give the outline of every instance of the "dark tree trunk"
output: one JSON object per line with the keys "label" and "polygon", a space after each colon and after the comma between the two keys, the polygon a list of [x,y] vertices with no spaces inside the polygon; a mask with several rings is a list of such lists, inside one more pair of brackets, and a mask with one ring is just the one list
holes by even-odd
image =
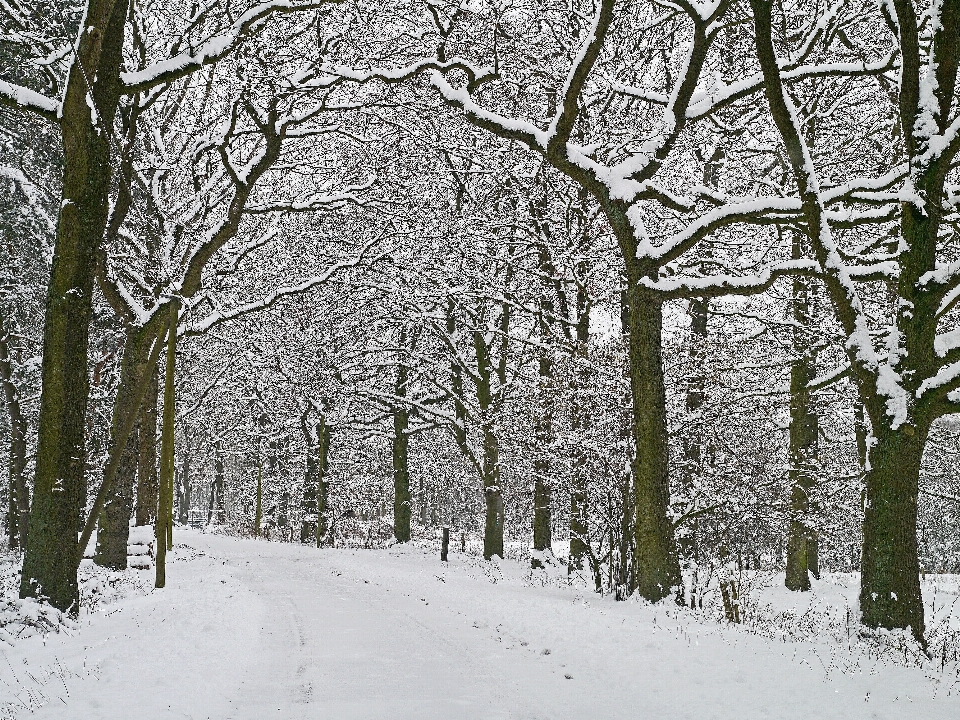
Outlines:
{"label": "dark tree trunk", "polygon": [[589,320],[591,303],[586,288],[586,263],[580,263],[577,268],[578,284],[576,296],[577,323],[573,349],[573,371],[571,379],[571,389],[570,425],[576,441],[571,466],[571,490],[569,526],[570,542],[568,572],[583,570],[583,560],[590,550],[588,542],[588,445],[587,434],[591,426],[591,407],[592,397],[589,390],[592,374],[589,358]]}
{"label": "dark tree trunk", "polygon": [[[689,371],[686,390],[685,407],[688,420],[687,430],[682,439],[682,454],[683,462],[679,479],[681,491],[687,504],[686,511],[696,511],[698,486],[705,469],[704,448],[706,437],[701,411],[706,401],[706,385],[705,368],[708,346],[708,324],[710,308],[709,298],[691,298],[688,308],[690,320],[689,343]],[[677,541],[680,560],[694,569],[694,586],[696,583],[696,568],[699,560],[698,525],[697,518],[693,517],[681,530]],[[719,184],[720,174],[725,157],[723,149],[718,144],[709,158],[698,150],[698,158],[704,162],[703,182],[706,187],[716,188]],[[699,270],[708,275],[711,268],[704,263]],[[692,587],[691,603],[695,603],[696,587]],[[709,249],[702,252],[705,259],[713,256]]]}
{"label": "dark tree trunk", "polygon": [[667,514],[670,496],[665,393],[662,359],[662,302],[656,294],[646,290],[639,284],[639,277],[630,278],[626,294],[629,328],[628,349],[633,407],[632,427],[636,452],[632,465],[633,487],[635,587],[642,597],[654,603],[671,594],[681,581],[673,524]]}
{"label": "dark tree trunk", "polygon": [[[408,458],[409,440],[408,428],[409,424],[409,408],[398,404],[393,410],[394,432],[392,442],[392,454],[394,489],[394,534],[396,542],[401,543],[411,541],[411,499]],[[394,391],[398,398],[403,398],[407,395],[408,368],[400,362],[397,367],[397,373]],[[401,347],[405,342],[405,333],[401,332]]]}
{"label": "dark tree trunk", "polygon": [[[318,505],[317,499],[318,491],[318,441],[316,427],[309,419],[311,407],[308,401],[306,409],[301,417],[301,429],[304,435],[305,445],[305,471],[302,492],[302,510],[303,520],[301,524],[300,543],[314,542],[316,536]],[[261,497],[262,473],[258,461],[258,472],[257,505],[255,513],[255,534],[259,536],[259,526],[262,503]]]}
{"label": "dark tree trunk", "polygon": [[[689,421],[687,430],[682,439],[682,449],[683,463],[680,475],[680,488],[691,511],[695,508],[697,485],[702,475],[704,467],[703,447],[705,435],[703,431],[703,418],[699,416],[706,400],[704,366],[706,358],[709,309],[709,298],[694,298],[689,303],[688,312],[690,319],[689,356],[690,366],[685,399],[685,408]],[[696,519],[694,518],[684,526],[677,540],[679,554],[684,562],[693,565],[698,561],[699,549],[696,530]]]}
{"label": "dark tree trunk", "polygon": [[170,319],[168,332],[165,371],[163,414],[162,419],[160,469],[160,482],[156,528],[156,577],[155,588],[165,588],[165,564],[166,554],[173,544],[172,530],[173,518],[173,499],[175,460],[175,384],[177,332],[179,307],[177,302],[172,302],[169,309]]}
{"label": "dark tree trunk", "polygon": [[182,468],[180,476],[180,488],[178,502],[178,522],[182,525],[187,525],[189,521],[189,514],[191,501],[190,442],[188,434],[184,433],[184,439]]}
{"label": "dark tree trunk", "polygon": [[0,315],[0,382],[3,386],[4,399],[10,426],[9,463],[9,546],[11,550],[25,547],[29,520],[29,492],[26,481],[25,473],[27,461],[27,424],[20,405],[19,390],[14,380],[9,340],[11,330]]}
{"label": "dark tree trunk", "polygon": [[141,408],[139,412],[136,407],[136,387],[145,373],[155,374],[155,368],[149,367],[151,347],[156,337],[155,323],[145,326],[131,327],[127,329],[121,363],[121,375],[114,408],[110,442],[112,451],[116,450],[117,438],[123,425],[131,413],[138,413],[137,423],[123,447],[115,477],[107,493],[103,509],[97,519],[98,527],[95,561],[102,566],[114,569],[125,569],[126,565],[129,524],[133,507],[133,494],[134,478],[138,472],[139,451],[137,439],[142,435],[141,426],[144,416]]}
{"label": "dark tree trunk", "polygon": [[481,419],[482,449],[481,471],[485,503],[484,558],[489,561],[493,556],[504,557],[504,502],[500,483],[499,444],[494,425],[493,414],[494,407],[493,384],[494,370],[491,363],[490,349],[481,332],[473,330],[472,337],[477,363],[476,392]]}
{"label": "dark tree trunk", "polygon": [[493,556],[504,557],[504,503],[500,481],[499,450],[497,437],[492,427],[486,425],[483,429],[483,480],[485,504],[484,558],[489,561]]}
{"label": "dark tree trunk", "polygon": [[46,596],[55,608],[77,612],[79,605],[76,554],[86,458],[84,437],[88,389],[88,342],[96,258],[106,224],[111,177],[111,151],[110,140],[121,88],[119,80],[128,0],[90,0],[85,17],[87,27],[81,29],[62,104],[61,128],[64,152],[62,200],[45,311],[41,394],[34,496],[20,589],[21,597]]}
{"label": "dark tree trunk", "polygon": [[[552,345],[546,319],[541,312],[539,320],[541,328],[541,344],[539,362],[539,380],[537,390],[536,424],[535,429],[534,489],[533,546],[535,553],[531,561],[532,568],[543,567],[541,553],[552,553],[552,498],[553,494],[552,457],[554,441],[554,399]],[[553,304],[544,294],[541,304],[543,312],[553,313]],[[541,261],[541,271],[546,273],[545,263]]]}
{"label": "dark tree trunk", "polygon": [[318,470],[317,493],[317,517],[316,542],[318,547],[322,547],[327,540],[330,529],[329,522],[329,454],[331,439],[331,429],[327,423],[325,416],[321,415],[320,421],[317,427],[318,439]]}
{"label": "dark tree trunk", "polygon": [[[255,537],[260,537],[262,530],[263,506],[263,468],[262,459],[258,454],[257,463],[257,478],[254,519],[254,533]],[[211,504],[211,514],[212,512],[212,502]]]}
{"label": "dark tree trunk", "polygon": [[220,443],[218,443],[216,451],[215,462],[214,489],[215,487],[215,503],[213,506],[214,520],[217,525],[224,525],[226,521],[224,494],[225,485],[224,468],[224,462]]}
{"label": "dark tree trunk", "polygon": [[[789,477],[791,488],[791,514],[788,533],[785,584],[789,590],[806,591],[811,587],[809,575],[819,576],[817,549],[817,534],[811,519],[811,496],[816,485],[818,452],[818,416],[814,408],[812,395],[808,387],[816,376],[816,354],[812,320],[813,304],[811,280],[797,276],[793,281],[793,317],[794,321],[793,344],[796,357],[791,367],[790,403],[791,417],[789,432]],[[793,254],[795,259],[802,257],[801,236],[795,233]]]}
{"label": "dark tree trunk", "polygon": [[159,369],[151,369],[152,374],[145,398],[141,408],[140,429],[138,440],[137,497],[135,522],[138,527],[155,523],[159,489],[157,445],[158,406],[159,382],[158,377]]}
{"label": "dark tree trunk", "polygon": [[915,637],[922,640],[924,631],[924,611],[921,594],[917,534],[917,506],[919,470],[928,428],[918,423],[917,427],[905,423],[896,430],[884,429],[874,430],[874,442],[869,450],[869,469],[866,474],[866,498],[863,531],[860,606],[863,622],[866,626],[889,628],[911,628]]}

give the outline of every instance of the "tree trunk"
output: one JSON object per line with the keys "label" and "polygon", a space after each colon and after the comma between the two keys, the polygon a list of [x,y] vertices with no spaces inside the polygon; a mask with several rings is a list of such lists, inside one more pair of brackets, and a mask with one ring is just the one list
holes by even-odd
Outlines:
{"label": "tree trunk", "polygon": [[[691,298],[688,308],[690,320],[689,349],[690,370],[687,381],[685,408],[688,419],[687,431],[682,437],[682,464],[680,485],[689,512],[697,508],[698,485],[704,471],[704,443],[706,439],[701,411],[706,401],[706,378],[704,372],[708,346],[708,325],[710,306],[709,298]],[[695,584],[699,550],[697,531],[697,520],[694,516],[682,529],[677,541],[680,559],[693,570]],[[722,147],[717,145],[709,157],[698,149],[698,158],[704,162],[703,183],[706,187],[717,188],[720,182],[720,175],[726,155]],[[711,268],[704,263],[700,268],[701,273],[709,274]],[[712,258],[712,251],[704,249],[703,258]],[[691,604],[695,603],[696,587],[692,587]]]}
{"label": "tree trunk", "polygon": [[[812,322],[812,288],[810,280],[797,276],[793,281],[793,318],[795,323],[793,335],[793,349],[796,357],[791,367],[790,405],[791,417],[789,432],[789,479],[791,487],[791,514],[788,533],[785,584],[788,589],[795,591],[807,591],[811,588],[809,575],[812,570],[818,578],[817,535],[811,521],[810,498],[816,484],[818,449],[818,418],[808,386],[814,380],[816,373],[816,353]],[[794,237],[793,257],[798,260],[802,255],[801,236],[797,232]]]}
{"label": "tree trunk", "polygon": [[481,332],[474,330],[472,336],[477,365],[477,374],[475,379],[476,393],[479,406],[483,453],[480,467],[485,501],[484,558],[489,561],[493,556],[504,557],[504,504],[500,480],[499,445],[492,416],[494,402],[492,381],[494,370],[491,363],[490,349]]}
{"label": "tree trunk", "polygon": [[180,488],[178,508],[178,520],[181,525],[187,525],[189,521],[189,515],[191,500],[190,445],[189,436],[184,432],[184,442],[182,468],[180,478]]}
{"label": "tree trunk", "polygon": [[329,452],[331,440],[331,429],[327,423],[325,416],[321,415],[320,422],[318,426],[318,471],[317,494],[317,522],[316,537],[317,547],[322,547],[327,538],[329,530],[329,522],[328,518],[329,508]]}
{"label": "tree trunk", "polygon": [[179,303],[173,302],[170,306],[170,318],[167,347],[161,439],[160,480],[156,528],[156,588],[165,588],[165,564],[166,552],[172,545],[172,510],[175,456],[175,385],[176,347]]}
{"label": "tree trunk", "polygon": [[[303,520],[301,524],[300,543],[312,542],[316,536],[316,531],[318,504],[317,500],[318,486],[318,441],[316,427],[309,419],[311,407],[309,401],[305,410],[301,417],[301,429],[304,435],[305,445],[305,469],[302,493],[302,512]],[[255,515],[255,535],[259,536],[259,529],[262,507],[262,471],[258,458],[257,501]]]}
{"label": "tree trunk", "polygon": [[500,480],[499,449],[497,437],[492,427],[485,424],[483,430],[483,482],[486,512],[485,521],[484,544],[484,558],[489,561],[493,556],[504,557],[504,504]]}
{"label": "tree trunk", "polygon": [[77,612],[79,607],[76,554],[85,465],[85,425],[88,390],[88,343],[97,252],[106,226],[111,175],[111,135],[120,93],[119,80],[128,0],[90,0],[85,17],[86,27],[81,28],[62,103],[61,128],[64,152],[62,201],[58,219],[55,248],[45,310],[37,459],[34,490],[20,589],[21,597],[45,596],[59,610]]}
{"label": "tree trunk", "polygon": [[[692,298],[687,311],[690,317],[689,356],[690,366],[685,399],[685,408],[688,418],[687,430],[682,439],[682,452],[683,462],[679,486],[691,511],[696,507],[697,486],[703,473],[703,446],[704,442],[703,419],[700,414],[706,399],[706,381],[703,370],[707,350],[709,298]],[[690,566],[695,567],[698,560],[699,551],[695,517],[683,527],[677,541],[680,558]]]}
{"label": "tree trunk", "polygon": [[[554,440],[553,395],[553,363],[550,355],[549,334],[545,319],[541,315],[541,343],[539,363],[539,380],[537,391],[536,425],[535,429],[534,490],[533,546],[535,553],[531,560],[532,568],[543,567],[540,553],[552,553],[552,458]],[[547,310],[552,311],[552,303],[543,300],[542,304]]]}
{"label": "tree trunk", "polygon": [[[254,533],[255,537],[260,537],[262,532],[263,488],[263,468],[262,459],[258,454],[257,463],[257,479],[255,505],[254,526]],[[211,514],[213,506],[211,502]]]}
{"label": "tree trunk", "polygon": [[578,284],[576,295],[577,324],[573,350],[573,371],[571,379],[571,389],[570,426],[576,440],[571,466],[571,493],[569,526],[570,546],[568,562],[568,572],[583,570],[583,559],[589,553],[588,534],[588,482],[589,478],[588,455],[589,441],[587,435],[591,425],[591,407],[592,397],[590,391],[592,369],[589,359],[590,308],[591,304],[586,285],[587,270],[586,263],[580,262],[577,267]]}
{"label": "tree trunk", "polygon": [[[409,441],[408,427],[409,423],[409,408],[398,404],[393,410],[394,435],[392,441],[392,454],[394,489],[394,533],[396,542],[400,543],[409,542],[411,538],[411,500],[408,457]],[[395,390],[396,397],[403,398],[407,395],[408,368],[401,363],[397,367]],[[405,333],[401,332],[401,346],[405,341]]]}
{"label": "tree trunk", "polygon": [[135,525],[140,526],[153,524],[156,518],[159,487],[157,455],[158,398],[159,390],[158,369],[151,370],[151,378],[141,410],[137,476],[137,495]]}
{"label": "tree trunk", "polygon": [[910,628],[915,638],[923,643],[924,611],[921,594],[917,534],[917,504],[920,466],[928,429],[924,423],[918,423],[916,427],[905,423],[896,430],[874,428],[874,441],[869,450],[869,468],[866,473],[866,498],[864,518],[860,602],[862,621],[867,626],[891,629]]}
{"label": "tree trunk", "polygon": [[224,525],[226,521],[224,498],[224,487],[225,483],[224,472],[224,462],[220,443],[218,442],[216,451],[215,462],[214,489],[215,502],[213,506],[214,520],[217,525]]}
{"label": "tree trunk", "polygon": [[639,285],[639,277],[630,278],[626,294],[629,327],[628,350],[633,408],[632,427],[636,453],[632,463],[633,487],[635,587],[642,597],[654,603],[671,594],[681,581],[673,524],[667,514],[670,496],[665,393],[662,360],[662,303],[659,297]]}
{"label": "tree trunk", "polygon": [[142,437],[143,411],[135,408],[136,386],[145,373],[155,374],[155,368],[149,367],[151,346],[158,334],[153,323],[144,326],[127,328],[121,364],[121,375],[114,407],[110,441],[111,450],[115,450],[118,435],[122,426],[131,412],[137,412],[139,417],[121,452],[120,460],[113,483],[108,490],[104,506],[98,518],[97,546],[95,560],[99,565],[114,569],[126,569],[129,525],[133,507],[133,489],[134,477],[138,472],[139,452],[137,439]]}
{"label": "tree trunk", "polygon": [[4,397],[10,426],[9,463],[9,546],[11,550],[25,547],[29,520],[29,490],[27,486],[25,475],[27,460],[27,424],[20,405],[19,391],[14,380],[9,344],[9,336],[10,330],[0,316],[0,382],[3,386]]}

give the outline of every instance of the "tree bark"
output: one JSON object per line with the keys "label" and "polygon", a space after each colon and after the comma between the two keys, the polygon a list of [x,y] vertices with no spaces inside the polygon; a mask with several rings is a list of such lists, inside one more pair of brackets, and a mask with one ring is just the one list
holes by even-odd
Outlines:
{"label": "tree bark", "polygon": [[[309,420],[311,406],[308,400],[306,408],[301,417],[301,429],[304,435],[305,445],[305,469],[302,493],[302,511],[303,519],[301,526],[300,543],[313,542],[316,537],[318,503],[317,499],[318,487],[318,444],[316,425]],[[255,514],[255,535],[259,536],[259,527],[262,509],[262,470],[258,459],[257,499]]]}
{"label": "tree bark", "polygon": [[[408,456],[409,442],[409,409],[405,406],[398,404],[393,409],[393,418],[394,432],[392,442],[392,454],[394,489],[394,535],[397,543],[409,542],[411,538],[411,499]],[[397,365],[397,373],[394,392],[398,398],[406,397],[409,370],[402,362]],[[405,343],[405,333],[401,332],[400,339],[401,346]]]}
{"label": "tree bark", "polygon": [[472,335],[477,364],[477,376],[474,380],[479,408],[482,439],[482,453],[481,471],[485,503],[484,558],[489,561],[493,556],[504,557],[504,504],[500,479],[499,444],[494,425],[493,410],[494,402],[492,380],[494,371],[491,364],[490,349],[481,332],[474,330]]}
{"label": "tree bark", "polygon": [[97,251],[106,225],[111,177],[111,153],[110,140],[121,88],[119,80],[128,0],[90,0],[66,85],[60,122],[64,151],[63,188],[52,267],[45,309],[41,392],[35,489],[20,588],[21,597],[45,596],[58,610],[78,612],[79,591],[75,558],[85,467],[85,425],[88,389],[88,342]]}
{"label": "tree bark", "polygon": [[212,505],[212,511],[214,515],[214,520],[217,525],[222,525],[226,522],[224,498],[224,490],[225,482],[224,471],[224,462],[220,443],[218,442],[215,455],[214,496],[215,500]]}
{"label": "tree bark", "polygon": [[[811,508],[810,499],[816,483],[818,452],[818,417],[808,385],[814,380],[816,373],[816,353],[812,322],[813,288],[810,280],[796,276],[793,281],[793,349],[796,357],[791,367],[790,404],[791,418],[789,430],[789,479],[791,487],[791,514],[788,531],[785,586],[792,591],[808,591],[811,587],[809,574],[819,577],[817,550],[817,534],[810,517]],[[795,259],[802,257],[801,236],[795,232],[793,254]]]}
{"label": "tree bark", "polygon": [[178,520],[181,525],[187,525],[189,521],[189,515],[191,500],[190,442],[188,434],[184,433],[183,455],[181,475],[180,476],[180,489],[178,507]]}
{"label": "tree bark", "polygon": [[[700,416],[706,397],[706,380],[703,373],[703,365],[706,359],[709,307],[709,298],[692,298],[689,303],[688,312],[690,319],[689,357],[690,367],[685,398],[685,410],[691,421],[682,440],[683,463],[680,476],[680,486],[691,506],[696,500],[697,484],[703,472],[703,420]],[[684,527],[677,541],[679,554],[685,563],[697,564],[699,552],[695,518]]]}
{"label": "tree bark", "polygon": [[156,588],[165,588],[165,559],[168,548],[172,547],[172,509],[175,457],[175,383],[177,331],[179,306],[177,302],[171,302],[170,307],[170,316],[167,345],[162,426],[162,441],[160,463],[160,485],[157,514],[156,531]]}
{"label": "tree bark", "polygon": [[[553,493],[552,458],[554,439],[554,421],[553,412],[554,400],[552,346],[549,329],[543,312],[553,313],[553,304],[548,297],[545,287],[541,301],[541,315],[539,319],[541,342],[539,362],[539,374],[536,397],[537,401],[535,435],[534,486],[533,548],[535,553],[531,560],[532,568],[544,566],[539,553],[552,553],[552,497]],[[541,260],[541,272],[545,272],[547,263]]]}
{"label": "tree bark", "polygon": [[327,423],[325,416],[321,415],[320,422],[318,426],[318,470],[317,493],[317,522],[316,537],[317,547],[322,547],[328,536],[329,528],[329,482],[328,478],[329,472],[329,452],[331,441],[331,429]]}
{"label": "tree bark", "polygon": [[643,288],[638,277],[628,278],[626,297],[629,328],[628,349],[633,407],[632,428],[636,452],[632,464],[633,486],[635,589],[647,600],[655,602],[671,594],[681,581],[673,524],[667,514],[670,496],[665,393],[661,348],[662,322],[662,302],[657,295]]}
{"label": "tree bark", "polygon": [[484,558],[489,561],[493,556],[504,557],[504,503],[500,481],[499,450],[498,439],[493,429],[488,423],[483,426],[483,480],[485,504]]}
{"label": "tree bark", "polygon": [[146,397],[141,408],[140,431],[138,439],[137,495],[135,525],[142,526],[153,524],[156,518],[156,512],[158,505],[159,481],[158,475],[157,436],[158,419],[159,369],[153,367]]}
{"label": "tree bark", "polygon": [[[262,459],[258,454],[257,463],[257,479],[255,505],[254,524],[254,533],[255,537],[260,537],[262,530],[263,504],[263,468]],[[211,513],[213,506],[211,502]]]}
{"label": "tree bark", "polygon": [[[127,546],[129,535],[129,524],[133,507],[133,488],[138,462],[138,447],[133,438],[139,434],[143,415],[140,411],[138,420],[121,453],[118,467],[102,511],[97,519],[98,525],[95,561],[99,566],[120,570],[127,568]],[[148,367],[150,350],[156,336],[156,331],[152,325],[127,328],[121,364],[121,376],[114,408],[110,442],[112,448],[116,446],[118,433],[127,415],[137,410],[133,407],[135,387],[144,373],[154,373],[154,368]]]}
{"label": "tree bark", "polygon": [[11,329],[0,315],[0,382],[3,386],[4,398],[10,426],[9,463],[9,546],[11,550],[25,547],[29,521],[29,490],[27,486],[25,475],[27,460],[27,424],[21,409],[19,391],[14,379],[9,343]]}
{"label": "tree bark", "polygon": [[[576,296],[577,321],[572,356],[574,366],[571,378],[571,389],[570,426],[576,440],[571,466],[571,487],[569,527],[570,545],[568,564],[568,572],[583,570],[583,558],[589,553],[588,534],[588,482],[589,478],[587,434],[591,425],[591,396],[589,388],[593,371],[589,359],[589,324],[591,304],[586,285],[587,268],[585,261],[577,265],[578,284]],[[590,240],[585,232],[586,243]]]}
{"label": "tree bark", "polygon": [[919,423],[915,427],[906,423],[896,430],[884,429],[874,430],[874,442],[869,449],[869,468],[866,473],[866,498],[863,531],[860,604],[863,624],[871,627],[910,628],[917,639],[922,639],[924,631],[924,611],[921,594],[917,534],[917,505],[920,466],[928,427]]}

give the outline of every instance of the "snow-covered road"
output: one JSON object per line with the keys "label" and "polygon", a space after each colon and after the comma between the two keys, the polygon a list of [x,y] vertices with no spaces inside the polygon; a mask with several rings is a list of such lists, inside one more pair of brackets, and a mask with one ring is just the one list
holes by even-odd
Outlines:
{"label": "snow-covered road", "polygon": [[275,718],[369,719],[622,718],[804,718],[960,718],[960,687],[936,686],[921,670],[831,657],[829,648],[774,642],[731,628],[702,623],[666,608],[613,602],[567,588],[530,586],[516,563],[504,563],[502,571],[469,557],[452,555],[448,567],[416,548],[375,551],[323,550],[180,531],[176,540],[204,554],[170,564],[167,590],[122,601],[104,612],[82,617],[82,629],[70,637],[33,638],[0,650],[0,709],[15,695],[24,708],[13,717],[120,720],[165,718],[260,719]]}

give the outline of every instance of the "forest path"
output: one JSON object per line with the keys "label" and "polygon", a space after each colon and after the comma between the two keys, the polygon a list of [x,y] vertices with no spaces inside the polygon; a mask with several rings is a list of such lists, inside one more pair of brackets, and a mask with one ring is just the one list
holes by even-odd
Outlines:
{"label": "forest path", "polygon": [[706,623],[666,606],[617,603],[541,579],[541,587],[519,563],[492,564],[454,553],[448,565],[414,547],[384,550],[331,550],[178,531],[175,559],[167,569],[168,587],[82,618],[83,629],[71,637],[27,640],[0,651],[0,697],[12,687],[31,707],[15,717],[105,720],[188,718],[223,720],[310,719],[351,720],[595,719],[660,718],[953,718],[960,717],[958,690],[938,689],[918,670],[831,656],[830,646],[773,642],[739,630]]}

